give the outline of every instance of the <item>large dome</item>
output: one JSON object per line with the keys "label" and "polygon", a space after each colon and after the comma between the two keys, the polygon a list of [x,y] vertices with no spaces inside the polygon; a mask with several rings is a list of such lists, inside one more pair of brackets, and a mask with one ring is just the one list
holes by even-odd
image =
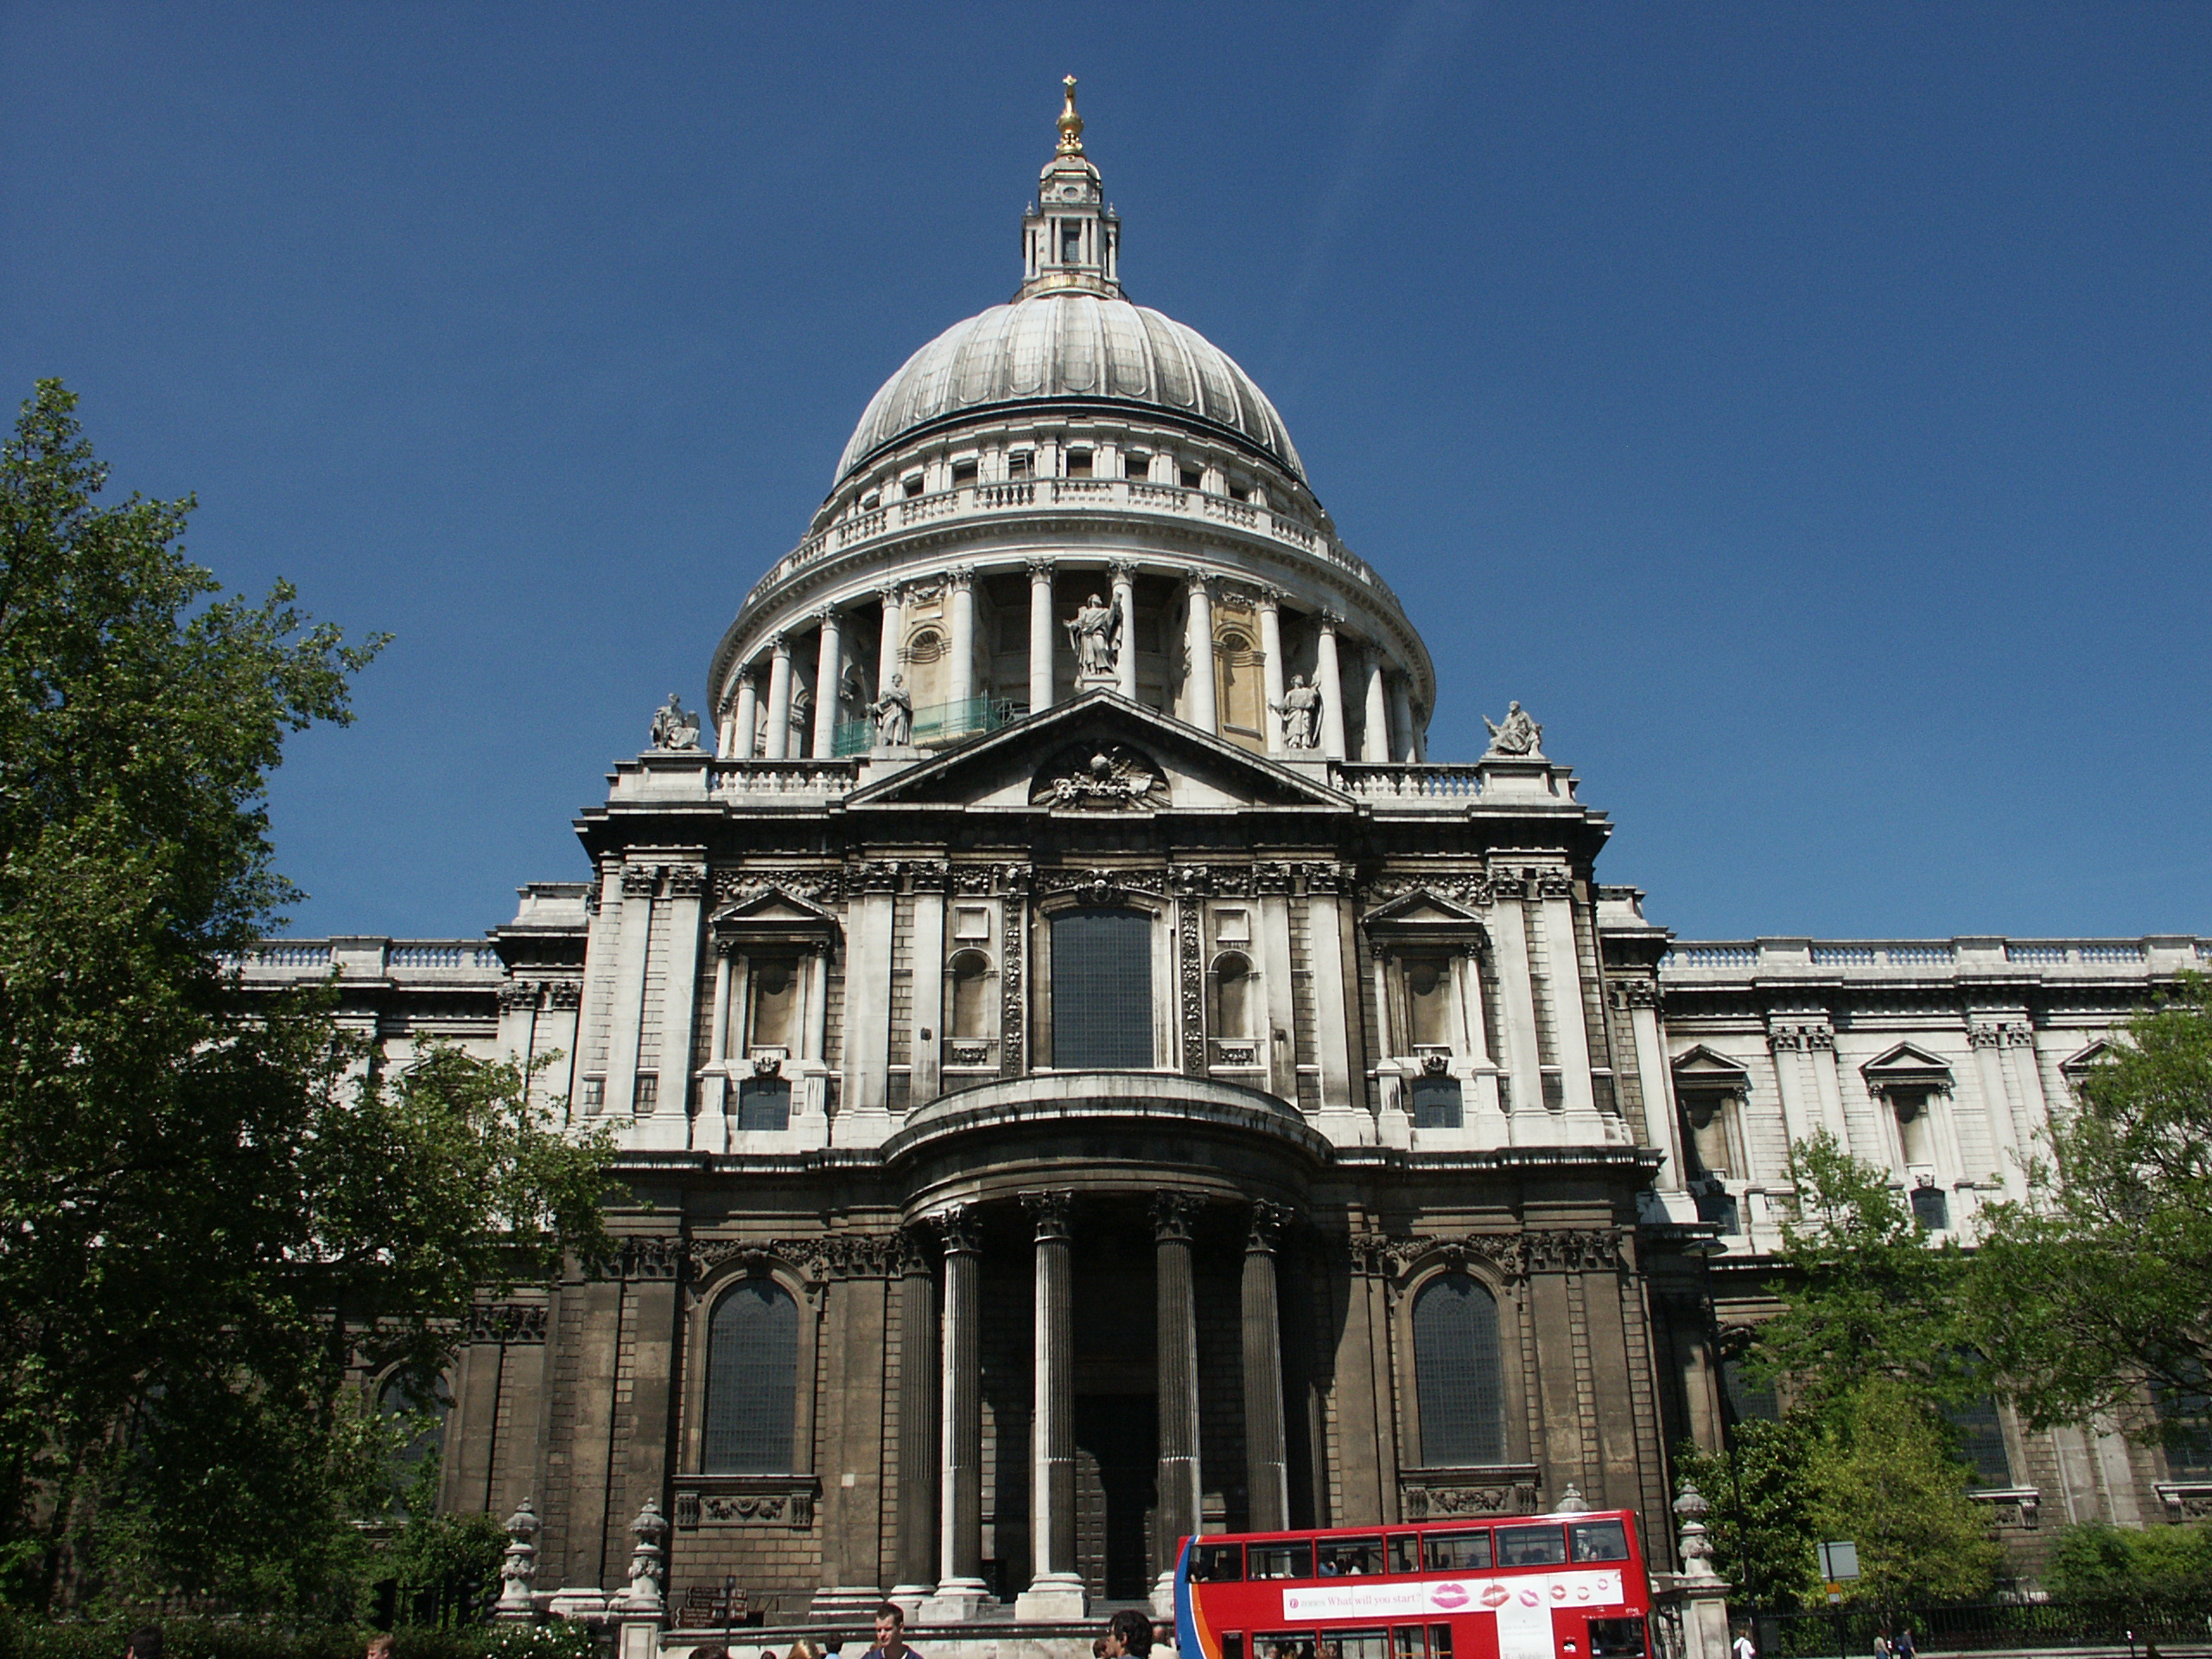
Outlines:
{"label": "large dome", "polygon": [[1040,401],[1143,408],[1228,436],[1263,454],[1306,483],[1302,465],[1278,412],[1237,364],[1195,330],[1117,296],[1062,290],[1033,294],[990,308],[950,328],[915,353],[873,397],[844,450],[836,475],[840,483],[878,452],[921,429],[946,419]]}

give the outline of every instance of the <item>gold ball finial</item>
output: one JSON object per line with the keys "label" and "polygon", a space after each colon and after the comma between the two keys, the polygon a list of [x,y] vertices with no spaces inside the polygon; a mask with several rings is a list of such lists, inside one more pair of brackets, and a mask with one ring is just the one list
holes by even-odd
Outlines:
{"label": "gold ball finial", "polygon": [[1082,154],[1081,136],[1084,124],[1076,107],[1075,89],[1077,84],[1077,77],[1071,74],[1064,77],[1063,84],[1065,90],[1064,108],[1057,123],[1060,135],[1058,148],[1063,154]]}

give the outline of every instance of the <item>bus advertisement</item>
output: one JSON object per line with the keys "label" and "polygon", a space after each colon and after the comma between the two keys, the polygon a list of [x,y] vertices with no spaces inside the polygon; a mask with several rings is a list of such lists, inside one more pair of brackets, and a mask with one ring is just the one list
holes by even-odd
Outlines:
{"label": "bus advertisement", "polygon": [[1498,1523],[1440,1522],[1408,1527],[1198,1537],[1182,1541],[1175,1573],[1176,1630],[1180,1659],[1649,1659],[1649,1587],[1633,1512],[1608,1511],[1521,1517]]}

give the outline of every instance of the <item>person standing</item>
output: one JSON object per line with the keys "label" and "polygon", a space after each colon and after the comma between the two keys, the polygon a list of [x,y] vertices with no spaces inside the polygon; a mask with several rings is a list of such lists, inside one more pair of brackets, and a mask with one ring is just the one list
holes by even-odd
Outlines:
{"label": "person standing", "polygon": [[878,1606],[874,1613],[874,1647],[870,1649],[865,1659],[920,1659],[920,1656],[904,1643],[904,1612],[896,1604],[887,1602]]}
{"label": "person standing", "polygon": [[1751,1637],[1749,1627],[1745,1625],[1739,1625],[1732,1648],[1733,1659],[1758,1659],[1758,1650]]}
{"label": "person standing", "polygon": [[1152,1623],[1147,1614],[1131,1608],[1124,1608],[1115,1612],[1109,1618],[1104,1637],[1104,1659],[1147,1659],[1153,1643]]}

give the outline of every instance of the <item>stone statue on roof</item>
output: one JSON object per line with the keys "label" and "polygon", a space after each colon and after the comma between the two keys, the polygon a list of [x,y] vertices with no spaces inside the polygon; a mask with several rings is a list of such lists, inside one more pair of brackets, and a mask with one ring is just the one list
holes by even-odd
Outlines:
{"label": "stone statue on roof", "polygon": [[1497,756],[1542,759],[1540,748],[1543,728],[1531,719],[1517,701],[1511,701],[1506,718],[1500,723],[1484,719],[1491,738],[1487,755]]}
{"label": "stone statue on roof", "polygon": [[697,748],[702,719],[697,712],[683,710],[678,693],[671,692],[665,705],[657,709],[652,722],[650,738],[652,747],[659,750],[680,751]]}

